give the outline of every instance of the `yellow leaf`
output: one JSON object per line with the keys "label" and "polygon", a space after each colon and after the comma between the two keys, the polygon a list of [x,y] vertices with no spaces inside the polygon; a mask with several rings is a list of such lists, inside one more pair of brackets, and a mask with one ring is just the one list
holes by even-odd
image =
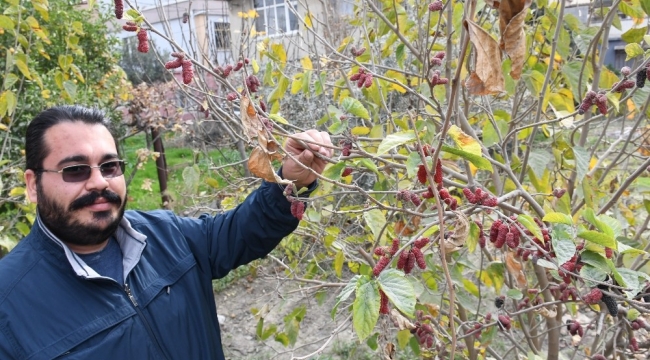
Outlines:
{"label": "yellow leaf", "polygon": [[12,189],[11,189],[9,193],[9,196],[12,197],[21,196],[25,194],[25,188],[23,187],[16,187]]}
{"label": "yellow leaf", "polygon": [[248,15],[246,13],[242,12],[238,12],[237,15],[238,17],[243,18],[248,18]]}
{"label": "yellow leaf", "polygon": [[254,74],[257,74],[259,72],[260,68],[260,67],[256,60],[254,59],[252,59],[251,63],[252,65]]}
{"label": "yellow leaf", "polygon": [[367,127],[358,126],[351,129],[351,133],[352,135],[361,136],[366,135],[370,133],[371,129]]}
{"label": "yellow leaf", "polygon": [[259,15],[255,9],[251,9],[247,12],[247,16],[251,18],[255,18],[259,17]]}
{"label": "yellow leaf", "polygon": [[0,130],[5,131],[9,130],[7,129],[9,128],[5,125],[1,123],[0,124]]}
{"label": "yellow leaf", "polygon": [[302,66],[304,70],[313,70],[313,65],[311,60],[307,55],[300,60]]}
{"label": "yellow leaf", "polygon": [[457,146],[464,151],[478,156],[482,155],[481,147],[477,140],[466,134],[459,128],[455,125],[452,125],[448,132],[449,136],[453,139]]}
{"label": "yellow leaf", "polygon": [[302,86],[302,79],[305,75],[302,73],[297,73],[299,74],[295,74],[292,80],[291,88],[290,92],[294,95],[298,93],[301,90]]}
{"label": "yellow leaf", "polygon": [[312,16],[311,12],[307,12],[307,13],[305,16],[304,21],[305,25],[309,28],[311,28],[313,27]]}
{"label": "yellow leaf", "polygon": [[275,43],[271,45],[271,52],[273,55],[278,61],[282,66],[283,69],[286,63],[287,59],[287,55],[284,47],[283,44],[279,43]]}

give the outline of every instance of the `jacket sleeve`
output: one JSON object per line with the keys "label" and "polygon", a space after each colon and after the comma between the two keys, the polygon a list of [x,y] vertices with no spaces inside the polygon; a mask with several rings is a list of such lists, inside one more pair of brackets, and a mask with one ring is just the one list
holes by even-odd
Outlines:
{"label": "jacket sleeve", "polygon": [[[202,215],[198,218],[176,217],[179,226],[190,246],[200,266],[205,269],[209,267],[213,279],[224,277],[231,270],[267,255],[276,247],[283,238],[295,230],[300,222],[290,213],[290,203],[283,194],[284,187],[278,184],[264,181],[260,187],[254,191],[238,206],[234,209],[216,216]],[[307,196],[315,189],[317,183],[313,183],[302,197]]]}

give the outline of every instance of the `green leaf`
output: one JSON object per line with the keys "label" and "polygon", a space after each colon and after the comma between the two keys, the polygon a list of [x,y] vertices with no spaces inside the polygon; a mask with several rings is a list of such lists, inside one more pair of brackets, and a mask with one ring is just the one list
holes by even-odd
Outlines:
{"label": "green leaf", "polygon": [[643,36],[647,34],[647,30],[648,30],[647,26],[643,26],[645,27],[637,28],[632,28],[621,35],[621,39],[627,43],[629,44],[634,43],[638,43],[642,41],[643,40]]}
{"label": "green leaf", "polygon": [[22,222],[19,222],[15,224],[15,228],[24,236],[26,236],[30,233],[30,229],[28,225],[26,223]]}
{"label": "green leaf", "polygon": [[5,15],[0,15],[0,28],[7,30],[10,30],[14,28],[15,24],[13,20],[9,17]]}
{"label": "green leaf", "polygon": [[647,255],[647,252],[643,250],[631,247],[619,241],[617,241],[618,251],[619,253],[624,254],[628,254],[634,256]]}
{"label": "green leaf", "polygon": [[412,336],[412,335],[409,329],[405,329],[400,331],[397,333],[397,339],[399,348],[403,350],[405,348],[409,341]]}
{"label": "green leaf", "polygon": [[342,171],[345,169],[346,165],[345,161],[341,161],[336,164],[327,167],[323,172],[323,176],[336,181],[340,180]]}
{"label": "green leaf", "polygon": [[342,278],[342,269],[345,258],[344,254],[342,251],[338,251],[335,257],[334,262],[334,269],[336,274],[338,278]]}
{"label": "green leaf", "polygon": [[485,270],[480,272],[480,278],[483,283],[487,286],[494,287],[496,292],[499,293],[504,281],[505,266],[502,262],[494,261],[487,266]]}
{"label": "green leaf", "polygon": [[205,183],[213,188],[218,189],[220,188],[219,182],[216,179],[209,177],[205,179]]}
{"label": "green leaf", "polygon": [[377,155],[381,155],[386,153],[397,146],[402,145],[411,141],[415,140],[416,136],[415,132],[412,129],[407,131],[399,132],[391,134],[384,138],[378,147],[377,151]]}
{"label": "green leaf", "polygon": [[28,57],[26,54],[18,53],[16,54],[15,55],[15,65],[26,78],[31,79],[31,74],[27,64],[28,64]]}
{"label": "green leaf", "polygon": [[290,80],[286,77],[282,75],[281,75],[276,88],[274,88],[267,98],[267,102],[270,103],[274,101],[279,100],[283,98],[286,92],[286,91],[290,84]]}
{"label": "green leaf", "polygon": [[623,286],[631,290],[629,291],[623,291],[627,294],[628,298],[633,298],[642,290],[646,283],[639,281],[639,277],[642,275],[638,272],[630,269],[624,268],[617,268],[617,270],[623,280],[625,285],[619,283],[619,285]]}
{"label": "green leaf", "polygon": [[617,249],[617,242],[613,237],[603,233],[596,231],[590,230],[580,232],[577,236],[591,242],[605,247],[609,247],[615,250]]}
{"label": "green leaf", "polygon": [[463,285],[466,291],[476,297],[480,297],[480,293],[478,287],[474,282],[473,280],[465,279],[463,279]]}
{"label": "green leaf", "polygon": [[625,46],[626,60],[624,61],[628,61],[644,54],[644,51],[642,47],[637,43],[630,43],[632,44],[628,44]]}
{"label": "green leaf", "polygon": [[523,293],[518,289],[510,289],[506,292],[506,296],[509,298],[516,300],[521,300],[523,297]]}
{"label": "green leaf", "polygon": [[372,160],[365,158],[362,159],[358,160],[356,163],[360,166],[362,166],[373,172],[378,175],[380,174],[376,165]]}
{"label": "green leaf", "polygon": [[411,283],[405,278],[405,274],[398,270],[390,268],[381,272],[378,278],[379,285],[390,300],[401,312],[408,316],[413,317],[414,315],[416,299],[414,289]]}
{"label": "green leaf", "polygon": [[342,102],[341,105],[345,111],[353,115],[361,118],[369,121],[370,117],[368,111],[361,103],[361,102],[354,98],[350,97],[345,97]]}
{"label": "green leaf", "polygon": [[77,86],[74,82],[67,80],[66,79],[63,83],[63,87],[65,91],[71,99],[75,99],[76,97],[77,90]]}
{"label": "green leaf", "polygon": [[571,239],[558,239],[555,237],[552,238],[553,249],[556,255],[558,265],[559,264],[563,264],[571,259],[575,254],[576,250],[576,246]]}
{"label": "green leaf", "polygon": [[288,121],[278,114],[270,114],[269,117],[272,120],[278,123],[285,124],[283,125],[288,125],[289,123]]}
{"label": "green leaf", "polygon": [[360,341],[364,341],[372,332],[376,324],[379,317],[380,300],[379,291],[376,281],[371,281],[358,287],[356,293],[356,297],[352,307],[353,326]]}
{"label": "green leaf", "polygon": [[573,225],[573,221],[570,215],[565,214],[557,212],[550,212],[545,215],[542,220],[545,222],[553,223],[557,223],[569,225]]}
{"label": "green leaf", "polygon": [[637,1],[636,3],[632,1],[628,2],[623,1],[619,3],[619,5],[618,10],[622,12],[624,14],[637,19],[641,19],[645,16],[644,15],[643,9]]}
{"label": "green leaf", "polygon": [[285,347],[289,346],[290,341],[289,338],[286,333],[282,332],[281,333],[277,333],[274,339],[275,341],[279,342],[285,346]]}
{"label": "green leaf", "polygon": [[609,267],[606,259],[602,254],[589,250],[584,250],[580,255],[581,261],[587,264],[609,273]]}
{"label": "green leaf", "polygon": [[527,229],[532,233],[534,237],[538,238],[541,242],[545,242],[544,241],[543,235],[540,228],[531,216],[525,214],[521,214],[517,216],[517,221],[518,221]]}
{"label": "green leaf", "polygon": [[576,146],[572,148],[574,156],[577,175],[577,179],[583,179],[586,174],[587,173],[590,161],[590,153],[582,147]]}
{"label": "green leaf", "polygon": [[336,311],[340,303],[348,299],[350,295],[354,292],[361,278],[360,274],[355,276],[351,278],[347,284],[339,294],[336,298],[336,302],[332,310],[331,315],[332,319],[335,319]]}
{"label": "green leaf", "polygon": [[550,269],[557,270],[557,265],[547,260],[543,259],[539,258],[541,259],[538,259],[536,264],[539,266]]}
{"label": "green leaf", "polygon": [[467,160],[477,167],[478,169],[493,172],[492,164],[486,159],[480,156],[466,152],[460,149],[448,146],[442,145],[442,151],[459,156]]}
{"label": "green leaf", "polygon": [[631,321],[635,321],[639,316],[641,314],[637,309],[631,308],[629,308],[626,316],[627,320]]}
{"label": "green leaf", "polygon": [[375,240],[379,237],[386,223],[386,219],[384,214],[381,210],[377,209],[372,209],[363,213],[363,217],[366,223],[372,232]]}
{"label": "green leaf", "polygon": [[12,73],[8,73],[5,78],[4,81],[4,89],[6,90],[11,88],[19,79],[19,77]]}
{"label": "green leaf", "polygon": [[650,15],[650,0],[640,0],[640,5],[643,10],[644,11],[646,15]]}
{"label": "green leaf", "polygon": [[582,277],[589,287],[594,287],[598,284],[593,281],[598,281],[602,282],[607,278],[609,271],[603,271],[602,269],[588,265],[584,265],[580,271],[580,276]]}

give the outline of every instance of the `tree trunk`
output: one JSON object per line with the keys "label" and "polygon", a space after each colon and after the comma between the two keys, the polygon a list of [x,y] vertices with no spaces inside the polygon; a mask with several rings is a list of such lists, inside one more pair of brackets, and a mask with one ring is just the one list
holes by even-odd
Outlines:
{"label": "tree trunk", "polygon": [[160,155],[156,160],[156,164],[159,183],[162,202],[162,207],[166,209],[170,209],[171,207],[170,197],[167,193],[167,168],[165,155],[163,142],[160,134],[157,129],[151,127],[151,136],[153,140],[153,145],[154,151],[158,152]]}

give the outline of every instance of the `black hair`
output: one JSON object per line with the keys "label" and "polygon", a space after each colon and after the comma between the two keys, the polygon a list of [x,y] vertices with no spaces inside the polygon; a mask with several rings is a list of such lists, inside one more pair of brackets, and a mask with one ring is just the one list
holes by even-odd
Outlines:
{"label": "black hair", "polygon": [[50,151],[47,147],[44,140],[45,132],[53,126],[63,122],[74,122],[78,121],[91,125],[104,125],[113,135],[110,121],[101,110],[94,108],[88,108],[77,105],[66,105],[53,107],[43,111],[34,118],[28,126],[25,139],[26,169],[38,170],[42,167],[43,161]]}

